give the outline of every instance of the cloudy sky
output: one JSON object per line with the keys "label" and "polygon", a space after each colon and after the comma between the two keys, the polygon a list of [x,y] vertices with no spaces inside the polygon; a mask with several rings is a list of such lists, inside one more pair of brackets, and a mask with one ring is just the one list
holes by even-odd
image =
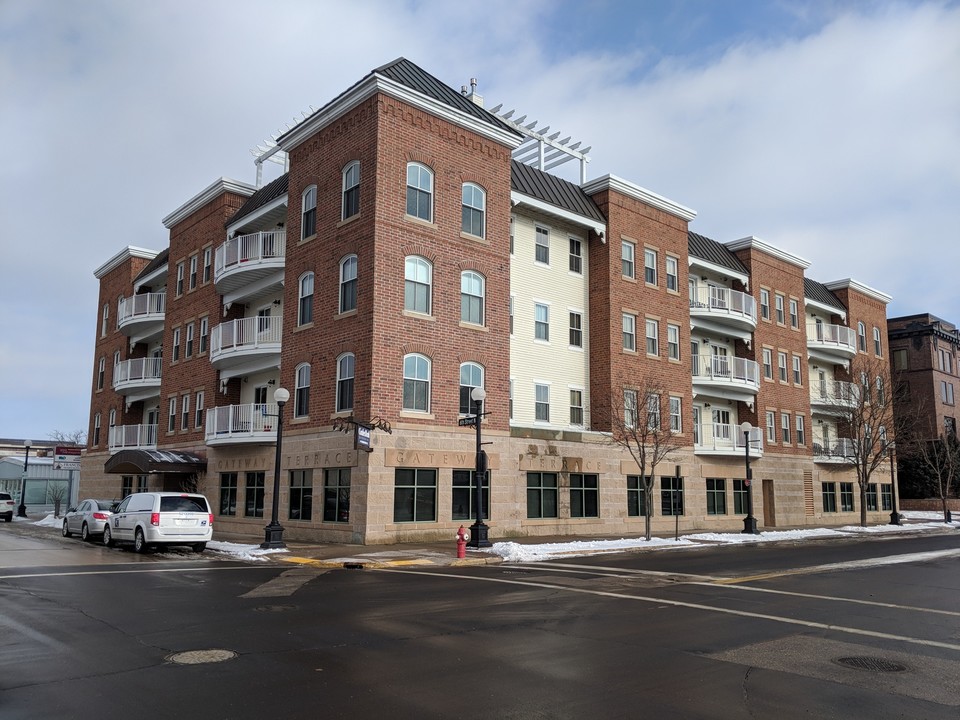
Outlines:
{"label": "cloudy sky", "polygon": [[381,65],[403,55],[457,89],[475,76],[488,108],[502,103],[592,146],[589,177],[613,173],[698,211],[691,229],[723,242],[752,234],[812,262],[807,275],[822,282],[850,277],[893,296],[891,316],[928,311],[960,323],[960,3],[821,0],[486,0],[481,4],[440,0],[302,0],[166,0],[156,3],[104,0],[0,0],[0,291],[0,438],[50,439],[50,433],[86,430],[98,315],[95,269],[127,244],[160,251],[168,242],[161,219],[220,176],[255,182],[251,149]]}

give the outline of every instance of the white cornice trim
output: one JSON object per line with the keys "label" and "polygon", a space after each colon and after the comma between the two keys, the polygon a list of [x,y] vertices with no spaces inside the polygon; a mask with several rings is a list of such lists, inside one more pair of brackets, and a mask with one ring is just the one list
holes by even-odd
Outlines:
{"label": "white cornice trim", "polygon": [[284,151],[289,152],[337,118],[353,109],[367,99],[379,92],[423,110],[437,117],[513,149],[519,146],[524,139],[512,130],[502,129],[474,117],[378,74],[374,73],[352,89],[330,103],[278,138],[277,143]]}
{"label": "white cornice trim", "polygon": [[585,227],[594,232],[600,237],[604,237],[606,232],[606,225],[586,216],[581,215],[530,196],[516,191],[511,191],[511,203],[515,206],[526,206],[541,212],[561,218],[577,225]]}
{"label": "white cornice trim", "polygon": [[745,285],[748,285],[749,275],[706,260],[690,253],[688,256],[688,265],[691,267],[696,266],[712,272],[731,277],[739,281]]}
{"label": "white cornice trim", "polygon": [[726,247],[733,251],[744,249],[754,249],[765,253],[805,270],[810,266],[810,262],[796,255],[791,254],[756,237],[752,236],[748,236],[737,240],[725,243]]}
{"label": "white cornice trim", "polygon": [[288,204],[288,194],[285,194],[275,199],[269,203],[246,215],[227,226],[227,235],[229,236],[233,231],[250,223],[279,207]]}
{"label": "white cornice trim", "polygon": [[828,282],[823,285],[832,291],[839,289],[849,289],[886,304],[890,303],[893,297],[850,278]]}
{"label": "white cornice trim", "polygon": [[253,185],[223,177],[221,177],[171,213],[162,219],[162,223],[168,229],[185,219],[190,215],[225,192],[231,192],[241,196],[248,197],[252,196],[258,189]]}
{"label": "white cornice trim", "polygon": [[160,252],[134,246],[127,246],[94,271],[95,278],[99,279],[116,268],[125,261],[132,258],[141,258],[149,260],[153,260]]}
{"label": "white cornice trim", "polygon": [[609,174],[580,185],[584,192],[591,195],[605,190],[612,190],[628,196],[689,222],[696,218],[696,211],[682,205],[628,181],[613,175]]}
{"label": "white cornice trim", "polygon": [[804,300],[806,306],[826,312],[832,315],[837,315],[846,320],[846,310],[829,305],[805,296]]}

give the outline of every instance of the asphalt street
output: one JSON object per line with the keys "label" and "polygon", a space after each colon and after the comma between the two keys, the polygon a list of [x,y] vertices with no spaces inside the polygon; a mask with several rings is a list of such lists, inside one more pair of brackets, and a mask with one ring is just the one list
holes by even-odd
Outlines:
{"label": "asphalt street", "polygon": [[139,555],[39,533],[25,534],[0,526],[0,716],[6,720],[59,717],[222,718],[458,718],[959,718],[960,705],[960,533],[837,540],[592,556],[551,562],[470,567],[397,567],[386,569],[326,569],[279,562],[245,563],[186,553]]}

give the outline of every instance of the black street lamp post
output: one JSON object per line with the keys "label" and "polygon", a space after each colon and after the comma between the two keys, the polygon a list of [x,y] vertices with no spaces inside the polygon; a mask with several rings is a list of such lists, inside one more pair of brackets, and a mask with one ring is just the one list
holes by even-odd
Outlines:
{"label": "black street lamp post", "polygon": [[894,456],[895,446],[895,442],[889,442],[887,447],[890,466],[891,486],[891,498],[892,510],[890,516],[890,524],[895,525],[901,525],[900,516],[897,509],[897,492],[895,476],[895,460]]}
{"label": "black street lamp post", "polygon": [[744,437],[746,478],[745,482],[747,486],[747,514],[744,520],[744,527],[741,534],[759,534],[756,518],[753,515],[753,508],[752,495],[753,491],[752,480],[752,471],[750,467],[750,441],[749,436],[754,427],[748,422],[743,422],[740,427]]}
{"label": "black street lamp post", "polygon": [[26,518],[25,489],[28,468],[29,454],[31,444],[31,440],[25,440],[24,443],[25,452],[23,472],[21,480],[20,499],[20,503],[18,507],[17,516],[22,518]]}
{"label": "black street lamp post", "polygon": [[475,387],[471,392],[471,398],[474,402],[476,434],[475,484],[475,497],[476,519],[470,530],[470,537],[466,546],[473,548],[490,547],[491,543],[488,538],[488,527],[483,521],[483,506],[482,485],[487,472],[487,457],[485,452],[482,448],[481,432],[482,405],[487,394],[482,387]]}
{"label": "black street lamp post", "polygon": [[281,549],[287,547],[283,541],[283,534],[284,530],[278,519],[280,484],[282,436],[283,430],[283,409],[290,396],[289,391],[279,386],[274,393],[274,399],[277,405],[277,431],[271,521],[265,528],[265,539],[260,548],[269,549]]}

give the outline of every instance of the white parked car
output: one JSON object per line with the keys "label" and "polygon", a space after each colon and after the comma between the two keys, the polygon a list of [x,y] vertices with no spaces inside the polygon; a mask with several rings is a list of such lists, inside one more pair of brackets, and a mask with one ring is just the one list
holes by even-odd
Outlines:
{"label": "white parked car", "polygon": [[5,522],[11,522],[13,518],[15,506],[15,502],[10,494],[6,492],[0,492],[0,514]]}
{"label": "white parked car", "polygon": [[212,538],[213,516],[206,498],[203,494],[168,492],[143,492],[129,495],[120,502],[103,531],[103,544],[109,547],[117,543],[132,543],[135,551],[142,553],[153,547],[159,546],[188,545],[196,552],[202,552]]}

